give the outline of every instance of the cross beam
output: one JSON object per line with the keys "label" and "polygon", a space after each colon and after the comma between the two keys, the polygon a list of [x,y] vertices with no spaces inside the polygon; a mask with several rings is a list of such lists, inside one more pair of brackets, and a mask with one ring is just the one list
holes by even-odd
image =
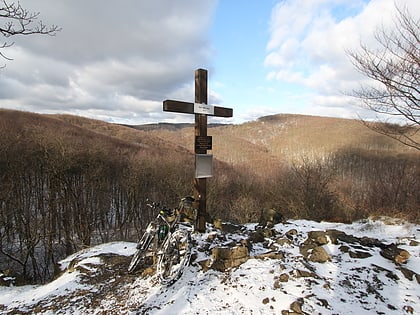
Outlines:
{"label": "cross beam", "polygon": [[[165,100],[163,103],[163,111],[182,113],[191,114],[195,114],[195,136],[199,141],[206,140],[200,145],[195,145],[196,163],[196,169],[197,167],[197,155],[202,154],[207,154],[207,150],[212,147],[206,146],[212,141],[207,141],[207,116],[226,117],[233,117],[233,110],[230,108],[226,108],[217,106],[207,105],[208,101],[207,70],[203,69],[197,69],[195,72],[195,103],[170,100]],[[196,221],[197,231],[204,232],[207,213],[206,206],[206,178],[194,178],[194,188],[195,208],[198,209],[197,222]]]}
{"label": "cross beam", "polygon": [[[187,113],[191,114],[194,113],[194,103],[184,102],[180,101],[166,100],[163,103],[163,110],[165,111],[183,113]],[[214,112],[214,114],[207,114],[207,116],[228,117],[232,117],[233,115],[233,111],[231,108],[227,108],[215,106],[213,106]]]}

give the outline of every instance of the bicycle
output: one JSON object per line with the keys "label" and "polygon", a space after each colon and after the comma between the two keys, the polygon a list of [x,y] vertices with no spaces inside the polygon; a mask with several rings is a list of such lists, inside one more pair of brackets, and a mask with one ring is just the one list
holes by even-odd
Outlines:
{"label": "bicycle", "polygon": [[[155,219],[149,223],[137,246],[137,250],[130,263],[128,270],[131,273],[135,271],[139,265],[146,257],[148,253],[152,252],[153,256],[157,256],[157,274],[159,279],[162,284],[170,285],[180,277],[184,268],[189,263],[192,248],[191,235],[194,230],[194,224],[196,216],[196,211],[192,207],[193,197],[182,198],[178,209],[173,210],[162,207],[155,203],[148,205],[155,209],[160,209]],[[186,215],[185,209],[189,209],[190,214]],[[189,222],[184,219],[189,218]]]}

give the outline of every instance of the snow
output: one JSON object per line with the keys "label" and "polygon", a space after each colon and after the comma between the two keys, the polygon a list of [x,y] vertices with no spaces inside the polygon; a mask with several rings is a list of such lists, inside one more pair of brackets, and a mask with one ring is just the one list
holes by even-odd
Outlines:
{"label": "snow", "polygon": [[[62,275],[48,284],[36,286],[0,287],[0,313],[11,314],[15,312],[32,313],[36,309],[39,314],[246,314],[281,314],[282,310],[291,310],[291,304],[302,300],[301,311],[310,314],[416,314],[420,308],[420,286],[417,279],[407,279],[396,264],[379,255],[380,248],[370,248],[371,257],[360,259],[353,258],[339,250],[339,246],[329,243],[323,246],[332,257],[331,261],[324,263],[310,263],[301,256],[297,244],[304,242],[309,231],[335,229],[357,237],[373,237],[387,244],[396,243],[398,247],[407,250],[411,255],[404,267],[420,275],[420,259],[419,246],[410,245],[410,241],[419,241],[420,226],[403,222],[386,223],[382,220],[366,220],[351,224],[331,223],[294,220],[284,224],[279,224],[274,227],[281,234],[296,228],[293,244],[276,245],[284,255],[284,259],[250,259],[238,267],[225,272],[210,270],[204,272],[197,263],[188,266],[179,280],[170,286],[161,286],[155,276],[126,275],[123,270],[102,280],[104,260],[100,257],[105,254],[122,256],[128,263],[121,268],[126,268],[136,246],[134,243],[118,242],[103,244],[84,250],[70,256],[61,262]],[[195,240],[200,246],[215,230],[193,235]],[[268,251],[262,243],[254,244],[251,255],[257,255]],[[226,242],[240,240],[244,237],[241,233],[226,235]],[[300,270],[314,272],[314,277],[297,276]],[[290,275],[287,282],[276,282],[282,274]],[[198,251],[196,262],[204,258],[205,254]],[[247,224],[247,230],[254,230],[256,224]],[[85,279],[92,276],[91,281]],[[109,287],[109,292],[103,288]]]}

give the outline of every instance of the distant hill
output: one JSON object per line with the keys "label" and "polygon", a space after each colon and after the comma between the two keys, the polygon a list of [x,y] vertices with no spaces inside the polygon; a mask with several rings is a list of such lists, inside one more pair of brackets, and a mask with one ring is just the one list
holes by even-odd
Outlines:
{"label": "distant hill", "polygon": [[[366,127],[359,120],[301,115],[283,114],[262,117],[256,120],[237,125],[222,125],[209,128],[208,134],[213,136],[213,154],[218,159],[233,165],[244,165],[258,171],[268,163],[286,163],[293,162],[297,163],[305,158],[313,159],[324,158],[341,150],[363,150],[392,155],[405,154],[419,154],[416,150],[407,147],[387,137],[374,132]],[[150,135],[155,136],[183,147],[190,151],[194,150],[193,146],[194,128],[193,124],[156,124],[153,128],[146,126],[138,126],[134,128],[146,131]]]}
{"label": "distant hill", "polygon": [[[374,132],[366,127],[359,120],[326,117],[286,114],[280,114],[261,117],[256,120],[236,125],[232,124],[209,124],[208,134],[213,137],[213,154],[216,159],[234,166],[243,166],[258,173],[268,165],[288,163],[298,163],[303,159],[322,159],[343,150],[359,150],[373,152],[386,155],[419,154],[416,150],[403,145],[394,140]],[[0,119],[8,119],[14,122],[14,126],[35,124],[47,133],[69,137],[73,135],[76,140],[83,135],[91,139],[98,137],[99,141],[104,141],[120,145],[135,146],[158,155],[171,153],[190,154],[194,151],[194,125],[186,123],[177,124],[163,123],[140,125],[133,126],[108,123],[103,121],[70,115],[44,115],[8,110],[0,110]]]}

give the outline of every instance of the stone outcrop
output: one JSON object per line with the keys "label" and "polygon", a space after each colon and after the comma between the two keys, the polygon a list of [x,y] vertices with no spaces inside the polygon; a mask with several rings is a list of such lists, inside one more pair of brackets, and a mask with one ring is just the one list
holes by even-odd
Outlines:
{"label": "stone outcrop", "polygon": [[[381,249],[380,254],[384,257],[398,264],[403,264],[409,259],[410,255],[407,251],[400,248],[392,244],[390,245],[384,244],[377,239],[368,237],[356,237],[335,229],[331,229],[324,231],[308,231],[306,239],[302,242],[296,244],[300,238],[296,229],[290,229],[281,236],[271,224],[280,220],[280,216],[276,216],[275,210],[271,209],[263,212],[262,216],[269,224],[262,225],[261,223],[257,225],[254,231],[249,231],[242,225],[220,222],[222,221],[215,222],[215,226],[219,232],[209,235],[209,242],[214,245],[207,248],[212,258],[205,261],[197,262],[206,270],[210,268],[215,270],[224,271],[236,267],[245,262],[250,258],[263,259],[283,259],[284,255],[279,248],[286,246],[293,246],[298,245],[300,254],[309,262],[322,263],[332,261],[332,257],[326,249],[325,245],[329,244],[340,245],[339,250],[344,254],[348,254],[350,258],[357,259],[363,259],[373,256],[369,249],[376,247]],[[253,244],[261,244],[268,249],[265,253],[256,255],[249,257]],[[234,241],[226,242],[226,235],[233,232],[243,234],[244,238],[240,242]]]}
{"label": "stone outcrop", "polygon": [[324,263],[331,260],[331,256],[327,252],[322,246],[323,245],[328,244],[328,239],[325,231],[312,231],[308,233],[308,238],[301,244],[299,248],[300,252],[304,257],[313,262]]}
{"label": "stone outcrop", "polygon": [[210,268],[220,271],[225,271],[231,268],[236,267],[247,261],[249,258],[249,251],[247,247],[243,245],[231,247],[216,247],[212,249],[212,262]]}
{"label": "stone outcrop", "polygon": [[391,245],[383,247],[381,251],[380,252],[381,256],[390,260],[397,264],[402,264],[406,263],[410,256],[410,254],[406,250],[398,248],[396,244],[391,244]]}
{"label": "stone outcrop", "polygon": [[[157,310],[169,312],[175,303],[189,303],[193,304],[199,292],[201,301],[211,301],[213,313],[234,308],[243,313],[250,313],[256,303],[246,304],[246,295],[258,298],[260,313],[269,314],[337,314],[348,306],[356,305],[363,310],[384,314],[416,314],[418,309],[415,291],[420,282],[420,276],[413,267],[418,260],[418,237],[415,233],[399,238],[392,237],[394,244],[388,244],[372,237],[357,237],[338,230],[309,230],[308,226],[322,226],[308,222],[302,221],[279,224],[273,227],[250,224],[246,226],[219,221],[217,226],[209,225],[205,233],[194,233],[191,237],[193,244],[191,263],[184,271],[184,275],[172,286],[161,286],[158,291],[155,287],[159,282],[156,272],[156,261],[149,255],[145,260],[145,266],[134,274],[126,273],[131,258],[123,250],[112,245],[109,253],[98,248],[69,257],[61,266],[66,278],[74,279],[82,286],[58,291],[34,304],[29,302],[34,313],[55,313],[59,312],[74,313],[68,303],[88,306],[94,312],[118,314],[147,313]],[[6,309],[0,305],[1,312],[10,314],[27,313],[28,307],[15,304]],[[3,270],[0,274],[0,285],[15,284],[12,270]],[[223,303],[219,309],[220,294],[225,292]],[[127,244],[125,249],[134,250],[134,244]],[[221,271],[205,273],[209,269]],[[398,300],[390,292],[399,294]],[[181,296],[187,298],[180,301]],[[372,256],[376,259],[366,259]]]}
{"label": "stone outcrop", "polygon": [[313,249],[308,258],[309,258],[309,260],[313,262],[324,263],[328,261],[331,261],[331,257],[322,246],[318,246]]}

